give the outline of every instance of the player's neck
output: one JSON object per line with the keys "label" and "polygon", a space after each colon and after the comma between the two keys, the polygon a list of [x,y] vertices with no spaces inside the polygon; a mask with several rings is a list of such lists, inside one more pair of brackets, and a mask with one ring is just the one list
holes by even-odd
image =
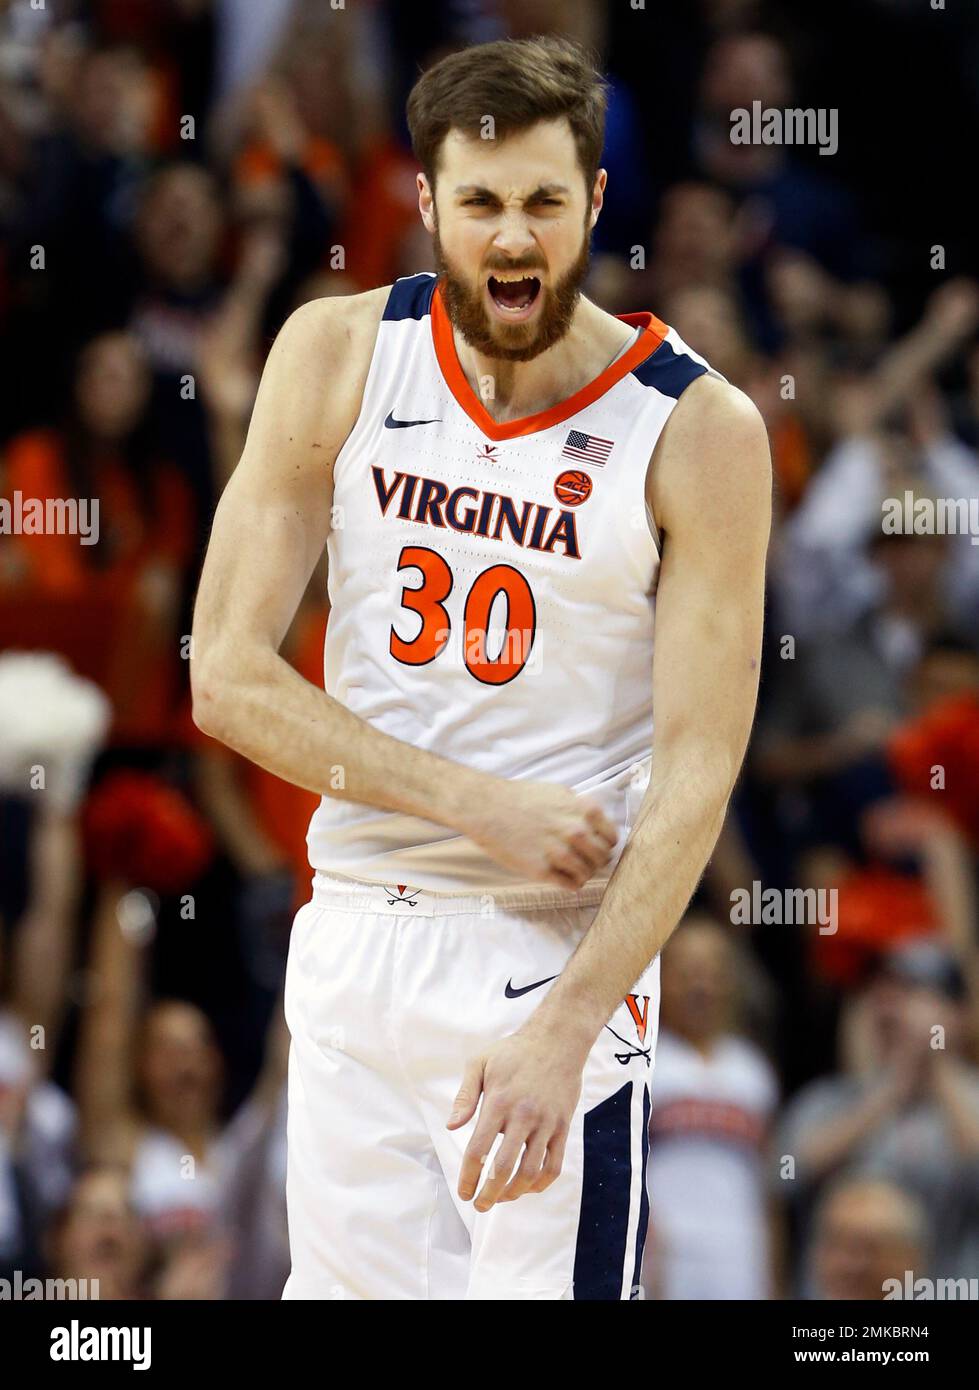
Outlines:
{"label": "player's neck", "polygon": [[[459,362],[470,385],[497,424],[524,418],[546,410],[566,399],[596,378],[618,355],[634,335],[634,330],[581,296],[568,333],[554,345],[529,362],[511,362],[488,356],[475,350],[455,330],[454,337]],[[492,390],[486,390],[486,382],[492,382]]]}

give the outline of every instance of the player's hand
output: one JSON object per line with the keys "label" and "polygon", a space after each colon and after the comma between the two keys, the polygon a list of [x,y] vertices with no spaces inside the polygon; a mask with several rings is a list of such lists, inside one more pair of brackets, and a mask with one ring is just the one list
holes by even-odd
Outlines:
{"label": "player's hand", "polygon": [[598,804],[563,787],[549,783],[500,780],[466,810],[462,829],[497,862],[528,880],[577,890],[609,863],[617,841],[617,831]]}
{"label": "player's hand", "polygon": [[[571,1119],[581,1091],[583,1060],[562,1041],[518,1032],[492,1045],[489,1049],[469,1060],[447,1126],[451,1131],[469,1123],[479,1104],[479,1116],[463,1158],[457,1190],[462,1201],[475,1197],[475,1210],[486,1213],[495,1203],[546,1190],[560,1174]],[[505,1137],[489,1165],[485,1164],[499,1133]]]}

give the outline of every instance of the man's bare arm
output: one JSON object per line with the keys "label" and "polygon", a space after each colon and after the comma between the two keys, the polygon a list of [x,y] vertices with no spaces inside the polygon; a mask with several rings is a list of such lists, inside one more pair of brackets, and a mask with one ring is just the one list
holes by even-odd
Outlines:
{"label": "man's bare arm", "polygon": [[585,1054],[605,1022],[673,932],[695,889],[720,832],[747,745],[757,699],[764,607],[764,575],[771,513],[771,469],[768,443],[762,419],[748,399],[727,384],[704,378],[689,388],[668,426],[651,473],[650,502],[666,538],[657,597],[653,680],[654,736],[651,779],[634,828],[592,927],[532,1021],[549,1026],[553,1019],[575,1020]]}
{"label": "man's bare arm", "polygon": [[218,505],[195,610],[191,672],[195,722],[204,731],[285,780],[320,793],[422,817],[469,835],[500,863],[530,880],[577,888],[608,861],[617,836],[600,809],[565,788],[542,783],[511,782],[465,767],[380,732],[300,676],[278,652],[330,532],[334,462],[356,421],[385,290],[347,299],[314,301],[296,312],[282,329],[266,364],[242,457]]}
{"label": "man's bare arm", "polygon": [[[571,1115],[579,1095],[584,1062],[601,1029],[676,927],[714,847],[745,751],[756,703],[762,631],[765,563],[770,522],[771,472],[767,436],[755,407],[735,389],[706,377],[689,388],[660,439],[652,465],[649,499],[666,539],[657,598],[653,690],[655,723],[651,781],[633,831],[593,923],[558,980],[523,1028],[469,1062],[448,1127],[457,1128],[470,1119],[482,1094],[479,1118],[466,1152],[457,1189],[464,1200],[472,1197],[497,1132],[506,1136],[475,1202],[478,1210],[546,1188],[560,1172]],[[528,1147],[512,1180],[510,1176],[525,1141]]]}

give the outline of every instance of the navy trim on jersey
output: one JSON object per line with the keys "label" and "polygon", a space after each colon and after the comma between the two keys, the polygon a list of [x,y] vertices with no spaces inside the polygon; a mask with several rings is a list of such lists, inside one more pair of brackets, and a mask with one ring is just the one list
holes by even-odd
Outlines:
{"label": "navy trim on jersey", "polygon": [[573,1296],[575,1300],[619,1301],[622,1296],[623,1270],[628,1240],[632,1174],[631,1151],[631,1120],[633,1084],[630,1080],[617,1092],[584,1115],[584,1156],[581,1203],[573,1275]]}
{"label": "navy trim on jersey", "polygon": [[420,320],[430,313],[432,297],[438,277],[425,273],[415,275],[397,280],[392,287],[382,317],[382,321],[390,321],[408,319]]}
{"label": "navy trim on jersey", "polygon": [[649,1146],[650,1097],[649,1086],[644,1084],[642,1150],[642,1169],[639,1220],[636,1243],[636,1254],[630,1299],[635,1300],[640,1297],[640,1286],[643,1255],[649,1219],[649,1202],[647,1186],[647,1170]]}
{"label": "navy trim on jersey", "polygon": [[643,385],[652,387],[663,394],[677,399],[691,382],[707,372],[707,368],[684,353],[677,353],[669,342],[664,341],[646,360],[633,369],[632,373]]}

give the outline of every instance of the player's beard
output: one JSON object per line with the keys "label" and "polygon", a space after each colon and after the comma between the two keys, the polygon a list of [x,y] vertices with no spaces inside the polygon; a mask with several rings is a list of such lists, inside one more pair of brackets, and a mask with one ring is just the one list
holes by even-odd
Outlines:
{"label": "player's beard", "polygon": [[[535,322],[509,324],[492,321],[483,301],[484,288],[482,282],[472,285],[459,275],[448,261],[436,226],[434,234],[434,254],[445,305],[450,321],[469,346],[486,357],[513,362],[530,361],[555,344],[569,331],[590,263],[590,236],[586,230],[577,259],[553,289],[540,283],[541,308]],[[502,259],[486,267],[487,271],[502,270],[538,274],[543,267],[527,260],[514,262]]]}

